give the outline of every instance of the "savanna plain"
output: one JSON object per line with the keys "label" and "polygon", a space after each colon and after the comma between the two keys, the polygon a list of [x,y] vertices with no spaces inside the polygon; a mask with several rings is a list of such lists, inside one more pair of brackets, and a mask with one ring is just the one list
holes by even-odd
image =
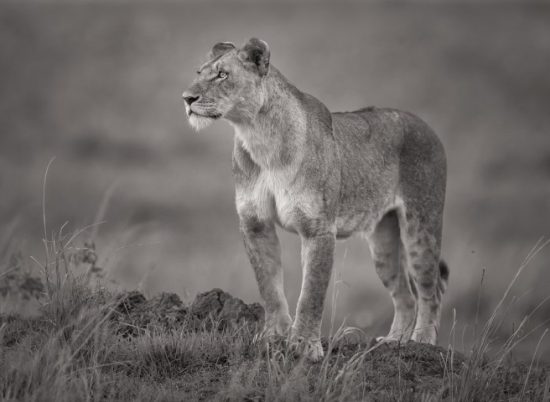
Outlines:
{"label": "savanna plain", "polygon": [[[211,400],[550,401],[549,281],[550,189],[550,79],[550,6],[536,3],[438,4],[273,2],[105,2],[0,2],[0,400],[50,401],[133,400]],[[390,327],[392,302],[375,274],[365,242],[358,238],[339,244],[323,324],[325,359],[317,364],[300,360],[283,340],[267,346],[257,334],[264,316],[255,282],[238,231],[231,171],[232,130],[223,122],[197,134],[187,124],[180,95],[213,43],[226,40],[241,43],[255,35],[270,43],[272,63],[301,89],[318,97],[332,110],[350,110],[369,105],[398,107],[418,114],[433,127],[446,147],[449,167],[443,253],[451,272],[437,347],[411,343],[379,344],[372,340]],[[299,240],[280,232],[288,300],[294,307],[300,290]]]}

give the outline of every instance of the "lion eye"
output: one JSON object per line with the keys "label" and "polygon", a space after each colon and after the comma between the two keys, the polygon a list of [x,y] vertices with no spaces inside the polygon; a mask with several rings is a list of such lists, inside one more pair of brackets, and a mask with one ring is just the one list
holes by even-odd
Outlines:
{"label": "lion eye", "polygon": [[220,71],[218,74],[218,78],[223,79],[227,78],[228,74],[228,73],[224,71]]}

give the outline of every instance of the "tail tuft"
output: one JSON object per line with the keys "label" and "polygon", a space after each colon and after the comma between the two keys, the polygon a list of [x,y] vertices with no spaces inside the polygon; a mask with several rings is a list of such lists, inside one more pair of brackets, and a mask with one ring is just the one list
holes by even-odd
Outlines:
{"label": "tail tuft", "polygon": [[450,272],[447,264],[444,260],[440,260],[439,266],[440,274],[440,284],[439,284],[441,291],[441,293],[444,293],[448,285],[449,277]]}

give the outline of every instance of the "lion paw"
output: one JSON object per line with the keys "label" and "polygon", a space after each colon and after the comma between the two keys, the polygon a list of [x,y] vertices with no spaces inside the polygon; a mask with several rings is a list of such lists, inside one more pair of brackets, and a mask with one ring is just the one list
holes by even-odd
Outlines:
{"label": "lion paw", "polygon": [[419,329],[415,329],[411,339],[416,342],[430,344],[435,346],[437,339],[437,331],[436,327],[432,325],[433,326],[426,326]]}
{"label": "lion paw", "polygon": [[297,357],[301,357],[311,362],[318,362],[322,360],[324,356],[324,351],[320,339],[307,339],[303,337],[297,336],[293,336],[290,340],[290,349]]}
{"label": "lion paw", "polygon": [[389,335],[376,337],[375,339],[377,343],[387,343],[392,342],[405,343],[409,341],[410,340],[410,336],[387,334]]}
{"label": "lion paw", "polygon": [[267,319],[266,320],[263,331],[262,332],[264,337],[268,339],[273,338],[286,337],[289,333],[292,324],[292,320],[289,314],[282,314],[280,315],[274,316]]}

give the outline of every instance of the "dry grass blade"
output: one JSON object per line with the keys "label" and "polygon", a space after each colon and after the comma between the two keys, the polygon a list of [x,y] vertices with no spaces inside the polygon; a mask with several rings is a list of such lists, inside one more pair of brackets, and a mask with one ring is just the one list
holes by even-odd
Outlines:
{"label": "dry grass blade", "polygon": [[43,178],[42,189],[42,209],[43,231],[43,240],[45,248],[46,256],[47,261],[49,261],[49,253],[47,228],[46,207],[46,199],[47,179],[48,173],[51,166],[55,159],[53,156],[48,163],[45,170]]}

